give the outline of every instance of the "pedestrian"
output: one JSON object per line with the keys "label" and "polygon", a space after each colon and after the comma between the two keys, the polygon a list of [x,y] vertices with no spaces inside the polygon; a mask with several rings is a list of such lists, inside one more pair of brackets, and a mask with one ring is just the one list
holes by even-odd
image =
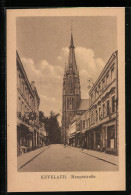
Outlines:
{"label": "pedestrian", "polygon": [[84,147],[84,140],[82,143],[82,151]]}
{"label": "pedestrian", "polygon": [[85,139],[82,143],[82,150],[86,148],[86,142]]}

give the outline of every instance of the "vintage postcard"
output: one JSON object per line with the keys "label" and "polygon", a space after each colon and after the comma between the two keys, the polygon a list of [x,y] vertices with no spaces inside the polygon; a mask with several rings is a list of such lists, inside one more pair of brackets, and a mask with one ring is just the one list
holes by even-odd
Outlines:
{"label": "vintage postcard", "polygon": [[7,9],[7,160],[8,164],[7,175],[7,192],[13,192],[60,191],[102,191],[125,190],[125,114],[125,8],[60,8],[58,9]]}

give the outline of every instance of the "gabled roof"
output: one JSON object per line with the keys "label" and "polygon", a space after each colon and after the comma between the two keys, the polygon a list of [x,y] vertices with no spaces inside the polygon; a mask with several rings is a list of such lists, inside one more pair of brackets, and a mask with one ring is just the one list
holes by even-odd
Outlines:
{"label": "gabled roof", "polygon": [[87,110],[89,107],[89,99],[81,99],[80,105],[78,109],[76,110]]}
{"label": "gabled roof", "polygon": [[70,124],[72,124],[81,116],[76,114],[73,119],[72,119]]}

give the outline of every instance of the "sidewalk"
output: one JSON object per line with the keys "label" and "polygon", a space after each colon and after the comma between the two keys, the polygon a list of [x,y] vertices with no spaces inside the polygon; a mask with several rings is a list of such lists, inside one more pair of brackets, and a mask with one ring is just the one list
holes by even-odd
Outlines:
{"label": "sidewalk", "polygon": [[50,146],[44,146],[40,148],[32,151],[30,152],[25,153],[17,157],[17,168],[18,170],[22,167],[27,163],[30,161],[31,161],[40,154],[44,151],[48,149]]}
{"label": "sidewalk", "polygon": [[[118,166],[119,164],[119,156],[112,155],[110,154],[105,154],[107,153],[92,150],[84,149],[82,150],[81,148],[71,147],[74,149],[89,155],[99,159],[110,163]],[[67,146],[70,147],[72,146]]]}

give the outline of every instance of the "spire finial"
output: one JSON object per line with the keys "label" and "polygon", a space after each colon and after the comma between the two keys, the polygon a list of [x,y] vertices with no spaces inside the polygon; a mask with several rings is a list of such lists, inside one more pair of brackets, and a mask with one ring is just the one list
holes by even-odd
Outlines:
{"label": "spire finial", "polygon": [[71,20],[71,35],[73,31],[73,20]]}
{"label": "spire finial", "polygon": [[74,48],[73,38],[72,29],[72,22],[71,25],[71,36],[70,47],[71,49],[71,47]]}

